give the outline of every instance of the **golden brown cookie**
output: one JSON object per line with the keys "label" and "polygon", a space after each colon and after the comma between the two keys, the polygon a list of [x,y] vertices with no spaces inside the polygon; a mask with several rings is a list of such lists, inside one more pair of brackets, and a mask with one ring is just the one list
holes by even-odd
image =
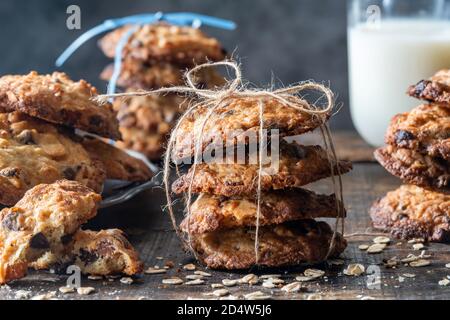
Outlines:
{"label": "golden brown cookie", "polygon": [[[334,174],[337,174],[339,168],[341,174],[345,173],[351,170],[352,166],[350,162],[344,161],[340,161],[332,166],[328,160],[326,151],[319,146],[304,146],[294,143],[281,145],[279,161],[262,166],[265,170],[261,177],[261,190],[264,191],[299,187],[327,177],[331,176],[331,166],[334,170]],[[192,179],[192,192],[197,193],[206,193],[231,197],[241,195],[246,195],[253,196],[257,193],[259,165],[253,164],[231,164],[201,163],[196,165],[195,174],[193,177],[194,167],[191,167],[187,174],[183,175],[174,182],[171,189],[176,193],[187,192]]]}
{"label": "golden brown cookie", "polygon": [[[257,200],[253,197],[244,198],[240,197],[229,198],[205,194],[201,194],[191,206],[191,215],[185,218],[182,222],[180,226],[184,232],[195,233],[202,233],[215,231],[225,229],[256,226],[257,216]],[[336,197],[333,195],[319,195],[304,189],[291,189],[266,192],[262,194],[259,222],[260,226],[275,224],[279,224],[288,221],[324,217],[328,218],[337,217],[339,213],[338,210]],[[340,214],[345,216],[345,210]]]}
{"label": "golden brown cookie", "polygon": [[68,251],[66,246],[71,240],[72,235],[79,230],[80,226],[96,215],[97,208],[101,200],[101,196],[76,181],[61,180],[51,184],[41,184],[28,191],[24,196],[14,207],[3,209],[0,214],[0,284],[25,276],[29,264],[36,260],[47,251],[51,251],[54,255],[64,257]]}
{"label": "golden brown cookie", "polygon": [[450,242],[450,195],[431,191],[412,185],[403,185],[395,190],[387,193],[384,197],[376,201],[370,209],[370,213],[374,227],[391,233],[393,236],[404,239],[417,238],[422,238],[427,241],[444,242]]}
{"label": "golden brown cookie", "polygon": [[386,134],[386,143],[401,148],[413,149],[421,153],[430,155],[432,157],[440,157],[445,160],[450,162],[450,108],[435,104],[428,104],[418,106],[409,112],[396,115],[392,120]]}
{"label": "golden brown cookie", "polygon": [[422,80],[415,85],[409,87],[408,94],[413,97],[431,102],[442,104],[448,107],[448,104],[450,104],[450,69],[443,69],[438,72],[428,80]]}
{"label": "golden brown cookie", "polygon": [[99,161],[93,160],[82,146],[71,138],[70,134],[54,125],[17,112],[11,113],[0,113],[0,203],[7,205],[14,205],[24,194],[28,190],[41,183],[51,183],[61,179],[75,180],[101,193],[105,177],[104,167]]}
{"label": "golden brown cookie", "polygon": [[[147,65],[134,59],[126,59],[123,60],[120,76],[117,81],[118,86],[126,88],[133,88],[147,90],[174,86],[185,85],[184,74],[186,70],[169,63],[158,63],[151,65]],[[195,77],[195,82],[199,88],[210,88],[219,87],[224,84],[224,78],[216,71],[211,68],[200,69]],[[113,65],[108,65],[103,71],[100,76],[101,79],[108,81],[111,79],[113,72]]]}
{"label": "golden brown cookie", "polygon": [[122,150],[98,139],[85,137],[83,140],[82,144],[92,158],[101,162],[106,170],[106,177],[109,179],[114,179],[128,181],[146,181],[151,179],[152,173],[146,164],[142,160],[132,157]]}
{"label": "golden brown cookie", "polygon": [[[198,29],[186,26],[176,26],[163,23],[158,24],[144,25],[131,35],[123,49],[123,57],[131,57],[152,64],[156,62],[168,62],[182,66],[191,66],[204,63],[208,61],[216,61],[223,60],[226,54],[218,40],[208,36]],[[124,26],[109,33],[99,41],[99,45],[107,57],[113,58],[119,41],[125,33],[129,30],[130,26]]]}
{"label": "golden brown cookie", "polygon": [[392,174],[398,177],[408,184],[412,184],[442,192],[446,192],[450,191],[450,168],[448,163],[439,158],[433,158],[410,149],[398,148],[389,145],[385,147],[377,149],[374,154],[377,161],[387,170]]}
{"label": "golden brown cookie", "polygon": [[118,129],[118,122],[114,111],[109,103],[102,105],[95,103],[91,98],[97,95],[97,90],[83,79],[77,82],[72,81],[66,74],[57,72],[46,75],[40,75],[33,71],[26,75],[7,75],[0,78],[0,111],[4,112],[19,111],[29,115],[35,117],[54,123],[76,128],[105,137],[116,140],[120,139],[120,133]]}
{"label": "golden brown cookie", "polygon": [[[315,263],[325,261],[329,250],[333,232],[329,225],[324,222],[317,222],[313,220],[299,220],[271,226],[264,226],[259,229],[259,265],[270,267],[292,266],[302,263]],[[241,228],[233,229],[201,234],[191,234],[191,243],[201,262],[210,268],[217,269],[248,269],[256,265],[255,248],[255,229]],[[332,251],[329,257],[335,257],[341,254],[345,249],[347,244],[345,239],[337,232]]]}
{"label": "golden brown cookie", "polygon": [[[291,136],[308,132],[313,130],[321,125],[328,119],[329,115],[325,116],[313,115],[305,113],[284,105],[279,101],[272,98],[244,98],[240,97],[227,99],[213,114],[208,120],[202,131],[202,145],[201,150],[205,150],[209,146],[216,146],[243,144],[252,136],[259,137],[260,123],[260,109],[262,104],[264,108],[264,128],[269,130],[274,129],[279,130],[280,137]],[[182,121],[177,132],[177,137],[173,152],[173,156],[175,160],[193,157],[198,136],[198,132],[202,127],[209,110],[205,108],[199,108]],[[299,102],[298,98],[291,97],[292,102]]]}
{"label": "golden brown cookie", "polygon": [[133,128],[121,127],[120,129],[123,137],[123,141],[118,141],[115,145],[121,148],[134,150],[141,153],[145,155],[148,159],[157,161],[161,159],[161,157],[165,151],[168,134],[154,133],[148,133],[141,129]]}

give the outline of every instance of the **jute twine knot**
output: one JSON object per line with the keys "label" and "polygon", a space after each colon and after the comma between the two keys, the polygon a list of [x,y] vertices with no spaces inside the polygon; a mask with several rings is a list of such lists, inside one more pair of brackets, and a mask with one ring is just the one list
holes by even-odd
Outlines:
{"label": "jute twine knot", "polygon": [[[318,116],[330,115],[334,106],[334,95],[329,88],[321,84],[310,81],[275,90],[263,90],[247,89],[242,83],[242,74],[239,65],[233,61],[223,61],[219,62],[210,62],[194,67],[185,74],[186,86],[178,86],[162,88],[154,90],[119,93],[102,95],[92,98],[100,103],[105,103],[110,98],[127,98],[137,96],[164,95],[174,93],[194,96],[195,100],[180,117],[171,133],[168,143],[164,161],[163,178],[167,203],[166,207],[169,213],[173,227],[177,234],[197,258],[197,253],[192,247],[191,241],[190,224],[187,224],[187,242],[178,226],[174,213],[169,181],[171,164],[172,152],[177,139],[179,127],[187,117],[200,108],[206,108],[207,112],[201,124],[194,133],[195,139],[194,160],[192,168],[192,178],[185,196],[186,214],[189,218],[191,213],[192,187],[197,165],[201,160],[201,156],[203,141],[203,131],[208,121],[217,109],[227,100],[239,98],[251,98],[258,99],[259,111],[259,138],[263,138],[264,118],[264,98],[272,98],[278,101],[282,105],[292,108],[300,112]],[[320,130],[330,166],[331,176],[338,211],[333,234],[327,256],[328,257],[333,250],[338,227],[342,220],[341,231],[344,235],[344,214],[341,175],[338,164],[336,173],[334,164],[338,162],[330,131],[325,119],[320,126]],[[235,76],[232,81],[227,81],[223,87],[214,90],[197,88],[195,82],[195,75],[200,69],[228,67],[234,70]],[[261,185],[263,148],[259,147],[259,166],[257,184],[257,209],[255,237],[255,260],[257,265],[259,260],[259,236],[261,205]],[[326,97],[327,102],[325,108],[319,108],[298,96],[302,92],[308,90],[317,91]],[[177,170],[179,165],[174,160]],[[300,99],[289,99],[295,97]]]}

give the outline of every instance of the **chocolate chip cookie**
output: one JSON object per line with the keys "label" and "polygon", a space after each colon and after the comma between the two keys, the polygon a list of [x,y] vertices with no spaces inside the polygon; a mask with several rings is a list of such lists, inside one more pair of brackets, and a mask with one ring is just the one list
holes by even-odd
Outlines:
{"label": "chocolate chip cookie", "polygon": [[409,112],[396,115],[392,120],[386,134],[386,143],[401,148],[412,149],[432,157],[439,157],[450,163],[450,108],[436,104],[427,104],[418,106]]}
{"label": "chocolate chip cookie", "polygon": [[150,180],[153,174],[145,163],[141,160],[133,157],[129,155],[124,151],[102,141],[98,139],[87,137],[83,139],[82,144],[92,158],[101,162],[106,170],[106,176],[108,179],[112,179],[128,181],[145,181]]}
{"label": "chocolate chip cookie", "polygon": [[[129,57],[152,64],[156,62],[169,62],[176,65],[183,66],[191,66],[204,63],[208,61],[219,61],[225,58],[226,53],[217,39],[208,36],[199,29],[186,26],[176,26],[163,23],[156,24],[144,25],[131,35],[123,49],[123,57]],[[113,58],[119,41],[122,37],[132,26],[124,26],[109,33],[99,41],[99,45],[107,57]]]}
{"label": "chocolate chip cookie", "polygon": [[83,130],[92,133],[108,138],[116,140],[120,139],[120,133],[118,129],[118,123],[115,113],[110,104],[100,105],[94,102],[91,98],[97,94],[96,89],[84,80],[76,82],[72,81],[66,74],[57,72],[46,75],[40,75],[34,71],[26,75],[7,75],[0,78],[0,112],[6,112],[19,111],[34,117],[42,119],[49,122]]}
{"label": "chocolate chip cookie", "polygon": [[[200,233],[211,232],[219,230],[255,226],[257,218],[257,200],[253,197],[241,198],[243,197],[234,197],[230,198],[205,194],[201,194],[191,206],[191,215],[185,218],[180,226],[184,232],[195,233]],[[262,194],[259,223],[260,226],[275,224],[279,224],[288,221],[324,217],[328,218],[337,217],[338,213],[337,201],[334,195],[319,195],[304,189],[291,189],[266,192]],[[345,211],[342,207],[341,215],[345,215]]]}
{"label": "chocolate chip cookie", "polygon": [[[317,222],[313,220],[299,220],[276,225],[261,227],[259,231],[259,265],[270,267],[277,267],[295,265],[302,263],[315,263],[325,260],[328,252],[333,234],[333,230],[324,222]],[[191,235],[191,243],[193,248],[197,253],[200,260],[207,266],[214,269],[247,269],[252,267],[256,264],[255,249],[255,230],[251,228],[238,228],[234,229]],[[344,251],[347,244],[345,239],[337,232],[330,257],[336,257]]]}
{"label": "chocolate chip cookie", "polygon": [[408,90],[408,94],[413,97],[423,100],[436,103],[443,104],[447,106],[450,104],[450,69],[445,69],[438,72],[428,80],[423,80],[412,86]]}
{"label": "chocolate chip cookie", "polygon": [[61,128],[51,124],[18,112],[0,113],[0,203],[7,205],[14,205],[24,194],[28,190],[41,183],[51,183],[61,179],[75,180],[99,192],[102,190],[104,181],[106,177],[102,163],[91,158],[82,145],[72,139],[70,133]]}
{"label": "chocolate chip cookie", "polygon": [[[294,143],[288,144],[281,143],[279,161],[274,161],[269,164],[263,166],[264,170],[261,176],[261,190],[265,191],[298,187],[302,186],[332,175],[331,166],[334,170],[335,175],[338,171],[342,174],[351,170],[352,166],[350,162],[344,161],[340,161],[331,165],[328,159],[326,151],[319,146],[305,146]],[[242,195],[253,196],[257,193],[259,166],[256,164],[236,164],[200,163],[196,165],[195,174],[192,166],[187,174],[183,175],[174,182],[171,189],[176,193],[187,192],[192,179],[192,192],[197,193],[206,193],[229,197]]]}
{"label": "chocolate chip cookie", "polygon": [[14,207],[3,209],[0,213],[0,284],[25,276],[29,264],[36,260],[45,252],[50,251],[57,256],[64,257],[67,253],[67,245],[78,230],[80,226],[96,215],[97,209],[102,197],[90,189],[75,181],[62,180],[51,184],[41,184],[26,192],[24,196]]}
{"label": "chocolate chip cookie", "polygon": [[152,133],[148,133],[140,129],[134,128],[121,127],[120,129],[123,137],[123,141],[117,141],[116,146],[121,148],[134,150],[143,154],[150,160],[154,160],[155,161],[160,160],[165,150],[166,143],[168,138],[168,134]]}
{"label": "chocolate chip cookie", "polygon": [[381,199],[376,201],[370,209],[370,214],[375,228],[390,232],[393,236],[404,239],[417,238],[423,238],[427,241],[444,242],[450,242],[450,195],[431,191],[412,185],[404,185],[399,188],[388,193]]}
{"label": "chocolate chip cookie", "polygon": [[[313,115],[301,112],[285,105],[273,98],[245,98],[244,97],[226,99],[208,120],[202,130],[202,145],[201,150],[205,150],[209,146],[217,146],[240,144],[245,144],[251,137],[259,138],[260,122],[260,109],[262,103],[264,110],[263,114],[264,122],[264,129],[270,130],[273,129],[278,130],[280,137],[297,135],[311,131],[320,126],[328,119],[329,115]],[[198,132],[201,128],[209,110],[205,108],[199,108],[182,121],[177,132],[177,137],[173,152],[173,158],[176,160],[188,158],[193,156],[198,137]],[[298,98],[293,97],[289,99],[293,102],[299,102]]]}
{"label": "chocolate chip cookie", "polygon": [[417,185],[426,188],[433,189],[436,191],[446,192],[450,191],[450,168],[447,162],[439,158],[433,158],[410,149],[398,148],[390,145],[385,147],[377,149],[374,154],[375,157],[382,166],[392,174],[402,179],[405,183]]}

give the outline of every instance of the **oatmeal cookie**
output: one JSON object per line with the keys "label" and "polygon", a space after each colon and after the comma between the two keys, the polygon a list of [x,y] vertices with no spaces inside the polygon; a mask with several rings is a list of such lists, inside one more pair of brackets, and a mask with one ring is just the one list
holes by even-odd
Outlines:
{"label": "oatmeal cookie", "polygon": [[[163,23],[156,24],[144,25],[131,35],[123,49],[123,57],[132,57],[135,59],[152,64],[156,62],[169,62],[176,65],[183,66],[191,66],[204,63],[208,61],[219,61],[225,59],[226,53],[217,39],[208,36],[199,29],[186,26],[176,26]],[[129,30],[130,26],[125,26],[112,31],[99,40],[99,45],[107,57],[113,58],[115,55],[115,49],[122,36]]]}
{"label": "oatmeal cookie", "polygon": [[[181,228],[184,232],[195,233],[202,233],[234,228],[255,226],[257,217],[257,200],[253,197],[244,198],[240,197],[229,198],[201,193],[191,207],[191,215],[185,218],[181,224]],[[319,195],[304,189],[292,189],[290,190],[280,190],[263,193],[261,199],[261,206],[259,222],[260,226],[275,224],[279,224],[288,221],[323,217],[330,218],[338,216],[337,200],[334,195]],[[342,203],[339,202],[341,207],[343,208]]]}
{"label": "oatmeal cookie", "polygon": [[[302,263],[317,263],[326,259],[333,233],[329,225],[324,222],[317,222],[313,220],[299,220],[276,225],[260,227],[259,232],[259,265],[270,267],[276,267],[296,265]],[[209,233],[191,235],[191,245],[197,253],[200,260],[207,266],[214,269],[248,269],[256,265],[255,252],[255,230],[247,228],[237,228],[229,230],[218,231]],[[334,245],[329,257],[335,257],[341,254],[345,249],[347,244],[345,239],[337,232]]]}
{"label": "oatmeal cookie", "polygon": [[450,162],[450,108],[435,104],[419,105],[409,112],[396,115],[392,120],[386,134],[386,143],[401,148],[412,149],[428,155],[432,157],[439,157]]}
{"label": "oatmeal cookie", "polygon": [[166,144],[169,134],[155,133],[148,133],[143,130],[137,128],[133,128],[121,127],[120,130],[123,136],[123,141],[119,141],[115,144],[120,148],[129,149],[134,150],[143,154],[150,160],[159,160],[165,151]]}
{"label": "oatmeal cookie", "polygon": [[[311,115],[286,106],[277,100],[272,98],[244,98],[240,97],[226,100],[215,112],[208,120],[202,131],[202,152],[209,146],[216,146],[240,144],[246,143],[250,137],[259,138],[260,122],[260,101],[264,106],[264,128],[269,130],[274,129],[279,130],[280,137],[293,136],[311,131],[323,124],[330,116]],[[192,157],[194,154],[198,132],[202,126],[209,109],[203,108],[199,108],[183,120],[177,132],[177,139],[173,151],[173,158],[177,160]],[[297,98],[291,98],[292,101],[298,101]]]}
{"label": "oatmeal cookie", "polygon": [[398,177],[408,184],[412,184],[442,192],[448,192],[450,189],[450,169],[449,164],[439,158],[433,158],[410,149],[398,148],[389,145],[389,146],[377,149],[374,154],[377,161],[387,170],[392,174]]}
{"label": "oatmeal cookie", "polygon": [[47,75],[40,75],[33,71],[26,75],[7,75],[0,78],[0,111],[4,112],[19,111],[29,115],[35,117],[54,123],[76,128],[105,137],[116,140],[120,139],[120,133],[118,129],[118,122],[114,111],[109,103],[102,105],[95,103],[91,98],[97,94],[97,90],[83,79],[77,82],[72,81],[66,74],[57,72]]}
{"label": "oatmeal cookie", "polygon": [[151,179],[152,173],[146,164],[141,160],[131,156],[122,150],[98,139],[85,137],[82,143],[83,146],[91,156],[92,158],[101,162],[106,170],[106,176],[108,179],[112,179],[128,181],[146,181]]}
{"label": "oatmeal cookie", "polygon": [[390,232],[393,236],[404,239],[417,238],[423,238],[427,241],[444,242],[450,242],[450,195],[431,191],[412,185],[404,185],[399,188],[386,194],[382,199],[376,201],[370,209],[370,214],[375,228]]}
{"label": "oatmeal cookie", "polygon": [[[331,167],[326,151],[319,146],[303,146],[296,143],[282,144],[280,150],[280,157],[279,161],[275,163],[270,163],[271,167],[264,165],[263,173],[261,177],[261,190],[265,191],[290,188],[299,187],[330,176],[332,174]],[[195,176],[193,176],[193,167],[191,167],[187,174],[183,175],[174,182],[171,189],[176,193],[186,192],[193,178],[192,192],[197,193],[206,193],[230,197],[243,195],[253,196],[256,194],[258,186],[258,178],[259,166],[256,164],[233,164],[201,163],[196,165]],[[338,164],[334,163],[333,170],[336,175],[339,170],[341,174],[350,171],[352,167],[350,162],[340,160]]]}
{"label": "oatmeal cookie", "polygon": [[[117,81],[117,85],[124,88],[133,88],[147,90],[165,87],[176,86],[185,84],[184,74],[186,70],[174,65],[167,63],[157,63],[153,65],[149,65],[130,59],[125,59],[122,65],[120,76]],[[211,68],[204,69],[200,69],[194,80],[198,87],[203,88],[212,88],[224,85],[225,80],[219,73]],[[103,71],[100,76],[100,79],[108,81],[111,79],[113,72],[113,65],[108,65]],[[128,60],[132,60],[134,62],[128,62]]]}
{"label": "oatmeal cookie", "polygon": [[39,258],[45,252],[50,251],[57,256],[64,257],[67,253],[67,245],[80,226],[96,215],[97,209],[102,197],[78,182],[65,180],[61,180],[51,184],[41,184],[26,192],[24,196],[14,207],[3,209],[0,213],[0,284],[25,276],[28,265]]}
{"label": "oatmeal cookie", "polygon": [[71,138],[70,133],[66,133],[63,129],[51,124],[17,112],[10,113],[0,113],[0,203],[7,205],[14,205],[24,194],[28,190],[41,183],[50,183],[62,179],[75,180],[99,192],[101,192],[105,178],[104,166],[98,161],[92,159],[82,146]]}
{"label": "oatmeal cookie", "polygon": [[409,95],[416,98],[427,101],[446,105],[450,104],[450,69],[445,69],[438,72],[428,80],[422,80],[415,85],[409,87],[408,92]]}

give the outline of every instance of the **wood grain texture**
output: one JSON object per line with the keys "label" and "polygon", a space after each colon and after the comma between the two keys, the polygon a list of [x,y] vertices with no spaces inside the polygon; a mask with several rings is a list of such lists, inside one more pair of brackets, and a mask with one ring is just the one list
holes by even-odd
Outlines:
{"label": "wood grain texture", "polygon": [[[100,211],[98,216],[86,227],[95,229],[115,227],[122,227],[130,236],[130,240],[137,248],[147,267],[156,265],[163,266],[165,262],[171,261],[175,264],[166,274],[150,275],[143,275],[137,278],[135,283],[129,285],[120,283],[118,279],[111,282],[107,280],[95,281],[82,277],[82,286],[94,286],[97,292],[88,296],[81,296],[75,293],[65,295],[56,292],[57,299],[171,299],[206,298],[203,293],[212,291],[210,284],[220,283],[222,279],[234,279],[242,277],[248,272],[226,272],[205,270],[212,274],[212,278],[205,278],[205,284],[197,286],[177,285],[162,285],[162,279],[171,276],[183,278],[193,272],[182,270],[181,266],[194,260],[181,249],[180,242],[173,231],[168,216],[160,210],[165,201],[162,189],[155,189],[147,192],[124,204]],[[358,245],[371,243],[374,236],[348,237],[349,245],[344,254],[345,261],[343,266],[328,266],[323,264],[313,267],[325,270],[328,277],[305,283],[302,292],[295,294],[285,294],[279,289],[267,289],[259,285],[252,286],[244,285],[228,288],[233,295],[240,295],[259,290],[269,293],[276,299],[306,299],[310,294],[319,293],[323,299],[360,299],[365,296],[377,299],[450,299],[450,287],[439,286],[438,282],[450,274],[450,270],[444,266],[450,262],[449,246],[441,244],[430,244],[426,246],[427,253],[432,254],[430,266],[415,268],[401,265],[395,269],[388,269],[382,265],[383,259],[394,257],[405,258],[410,252],[418,255],[421,251],[413,251],[412,245],[403,240],[403,245],[397,245],[397,239],[380,254],[369,254],[358,249]],[[355,163],[353,171],[344,177],[345,197],[348,216],[346,223],[346,233],[371,231],[368,209],[374,200],[397,187],[401,182],[390,175],[377,163]],[[58,275],[45,272],[32,272],[27,277],[0,288],[0,299],[14,299],[18,290],[30,290],[32,295],[56,291],[66,283],[67,275]],[[361,263],[367,268],[379,268],[381,284],[377,290],[367,288],[368,275],[353,277],[343,275],[342,271],[350,263]],[[306,268],[306,265],[286,270],[250,270],[254,273],[281,273],[286,282],[290,282]],[[321,192],[330,192],[329,182],[324,180],[310,187]],[[405,273],[414,273],[416,278],[404,278],[403,283],[398,280]],[[198,266],[201,271],[205,268]]]}

